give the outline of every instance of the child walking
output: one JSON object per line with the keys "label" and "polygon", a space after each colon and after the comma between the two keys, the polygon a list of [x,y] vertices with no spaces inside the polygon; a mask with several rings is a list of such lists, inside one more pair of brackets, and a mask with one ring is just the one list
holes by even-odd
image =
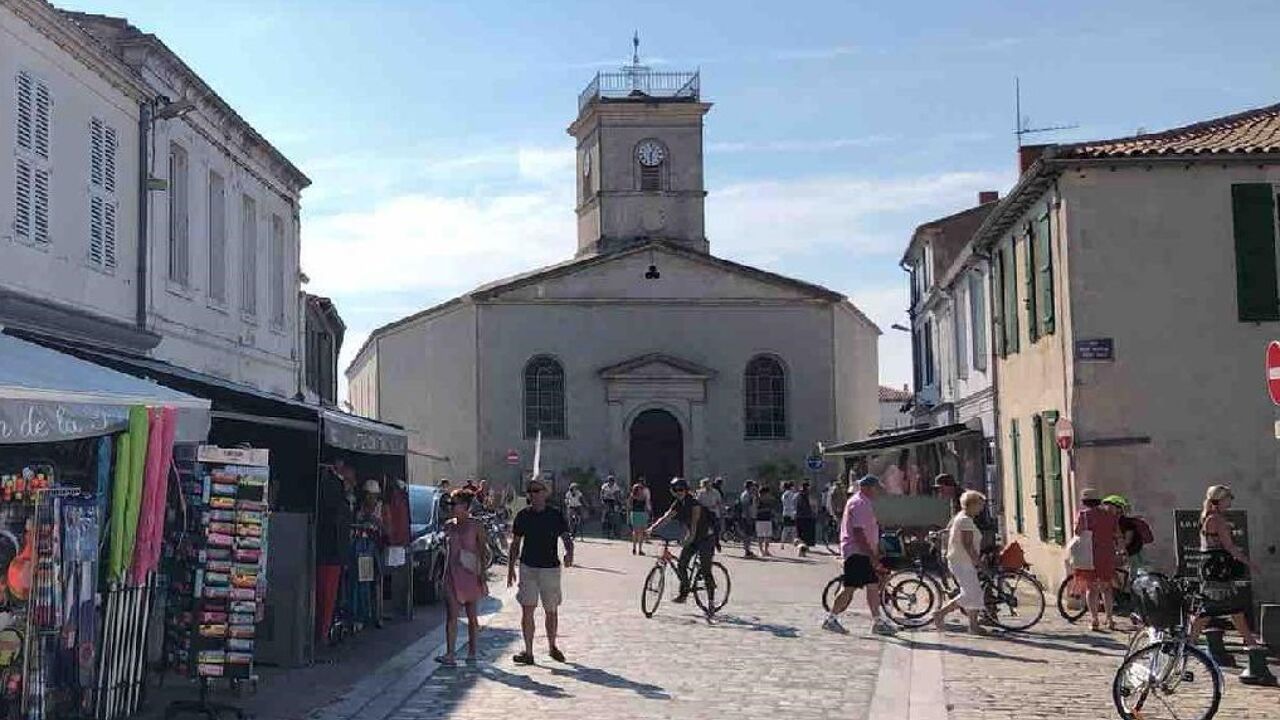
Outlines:
{"label": "child walking", "polygon": [[468,623],[468,652],[466,660],[469,665],[476,662],[479,626],[477,615],[477,603],[488,594],[485,576],[488,558],[488,539],[483,524],[471,517],[470,510],[474,495],[460,488],[447,497],[442,504],[449,517],[444,529],[448,547],[444,578],[447,601],[446,637],[447,649],[445,654],[437,657],[436,661],[446,666],[456,666],[457,625],[462,609],[466,612]]}

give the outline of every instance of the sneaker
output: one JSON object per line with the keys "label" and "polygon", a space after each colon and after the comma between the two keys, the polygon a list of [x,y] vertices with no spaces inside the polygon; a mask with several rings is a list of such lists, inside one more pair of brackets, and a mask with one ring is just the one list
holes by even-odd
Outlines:
{"label": "sneaker", "polygon": [[532,653],[522,652],[513,656],[513,662],[518,665],[534,665],[534,659]]}
{"label": "sneaker", "polygon": [[839,621],[835,616],[830,616],[822,623],[822,629],[838,634],[847,635],[849,632]]}
{"label": "sneaker", "polygon": [[558,647],[549,649],[549,656],[557,662],[563,663],[566,662],[565,656],[561,650]]}
{"label": "sneaker", "polygon": [[673,603],[679,604],[683,604],[687,602],[688,593],[678,593],[672,600]]}
{"label": "sneaker", "polygon": [[892,636],[897,634],[897,628],[882,619],[878,619],[873,622],[871,630],[873,634],[885,636]]}

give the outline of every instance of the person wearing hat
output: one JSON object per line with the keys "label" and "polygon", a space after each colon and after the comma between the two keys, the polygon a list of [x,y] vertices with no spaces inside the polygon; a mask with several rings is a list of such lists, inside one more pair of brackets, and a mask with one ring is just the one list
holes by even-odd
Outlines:
{"label": "person wearing hat", "polygon": [[669,482],[674,501],[664,515],[650,526],[648,533],[652,534],[655,529],[674,518],[685,530],[676,573],[680,581],[679,592],[672,602],[681,603],[686,601],[691,585],[688,567],[694,556],[698,555],[700,575],[710,597],[714,598],[715,584],[711,569],[715,551],[713,518],[711,514],[691,493],[687,481],[676,476]]}
{"label": "person wearing hat", "polygon": [[881,635],[892,635],[897,631],[881,615],[881,592],[880,577],[881,559],[879,549],[880,532],[872,501],[882,492],[880,479],[873,475],[866,475],[857,482],[856,490],[845,505],[841,522],[840,545],[843,558],[842,588],[833,601],[831,610],[823,624],[823,629],[842,634],[848,633],[837,617],[847,609],[856,590],[865,587],[867,605],[873,619],[872,632]]}
{"label": "person wearing hat", "polygon": [[1099,621],[1099,604],[1105,612],[1107,629],[1113,631],[1117,629],[1113,615],[1114,607],[1113,584],[1115,576],[1118,523],[1116,515],[1102,506],[1102,498],[1096,489],[1088,488],[1081,492],[1081,507],[1074,524],[1077,535],[1086,530],[1091,534],[1092,550],[1092,568],[1073,568],[1073,576],[1086,586],[1086,600],[1091,616],[1091,629],[1097,633],[1104,630]]}

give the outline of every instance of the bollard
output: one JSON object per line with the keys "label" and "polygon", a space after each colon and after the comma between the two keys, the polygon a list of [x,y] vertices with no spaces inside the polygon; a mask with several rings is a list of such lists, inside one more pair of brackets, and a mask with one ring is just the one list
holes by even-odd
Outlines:
{"label": "bollard", "polygon": [[1224,641],[1224,631],[1220,629],[1206,629],[1204,632],[1205,640],[1209,654],[1220,667],[1234,668],[1239,666],[1232,655],[1227,651]]}
{"label": "bollard", "polygon": [[1240,674],[1240,680],[1243,684],[1259,686],[1277,686],[1277,679],[1268,668],[1266,660],[1266,650],[1262,648],[1250,648],[1248,652],[1247,668]]}

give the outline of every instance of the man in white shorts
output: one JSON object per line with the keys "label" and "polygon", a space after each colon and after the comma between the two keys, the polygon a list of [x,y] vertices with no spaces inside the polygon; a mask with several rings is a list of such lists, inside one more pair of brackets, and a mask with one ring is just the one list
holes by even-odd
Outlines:
{"label": "man in white shorts", "polygon": [[507,583],[509,587],[517,582],[517,561],[519,565],[517,599],[522,609],[522,630],[525,648],[512,659],[519,665],[533,665],[533,643],[535,632],[535,611],[539,603],[543,605],[550,658],[558,662],[565,662],[565,656],[557,646],[558,608],[561,603],[561,564],[558,555],[558,540],[563,539],[565,547],[564,567],[572,566],[574,549],[568,523],[560,510],[547,506],[548,494],[546,486],[540,480],[531,480],[527,486],[528,506],[515,515],[512,528],[513,539],[509,554]]}

